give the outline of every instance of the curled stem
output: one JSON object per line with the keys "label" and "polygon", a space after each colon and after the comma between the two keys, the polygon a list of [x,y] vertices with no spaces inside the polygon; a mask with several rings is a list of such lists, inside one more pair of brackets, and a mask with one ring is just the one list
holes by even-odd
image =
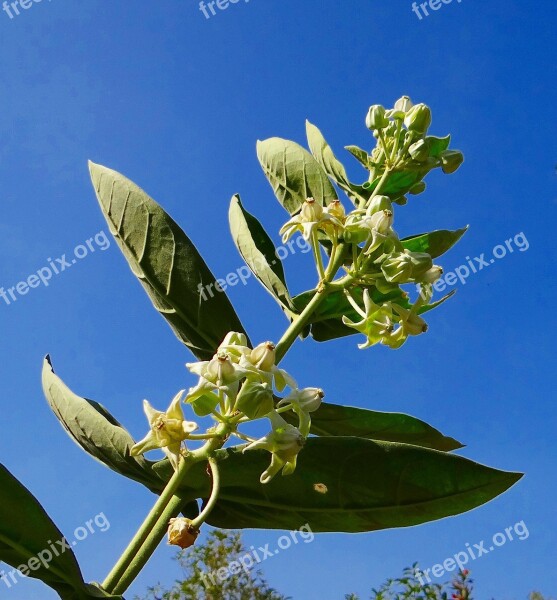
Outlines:
{"label": "curled stem", "polygon": [[217,460],[213,457],[209,457],[208,461],[212,477],[212,486],[211,495],[206,505],[200,514],[196,518],[192,520],[191,526],[197,530],[205,521],[213,509],[217,501],[220,490],[220,477]]}

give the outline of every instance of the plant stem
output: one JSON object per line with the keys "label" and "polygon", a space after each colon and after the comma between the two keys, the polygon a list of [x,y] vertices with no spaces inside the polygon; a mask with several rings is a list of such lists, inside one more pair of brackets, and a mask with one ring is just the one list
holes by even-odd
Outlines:
{"label": "plant stem", "polygon": [[197,530],[205,521],[213,509],[217,501],[220,490],[220,477],[217,460],[213,457],[209,457],[208,461],[212,476],[212,488],[211,495],[206,505],[200,514],[192,521],[191,526]]}
{"label": "plant stem", "polygon": [[318,307],[332,290],[327,284],[329,284],[344,261],[345,251],[347,247],[345,244],[339,244],[334,262],[332,261],[329,265],[321,286],[316,292],[312,298],[298,317],[294,319],[276,346],[275,351],[275,364],[279,363],[285,355]]}
{"label": "plant stem", "polygon": [[128,546],[102,584],[102,586],[106,591],[111,592],[114,590],[114,586],[118,583],[136,554],[141,548],[146,539],[148,538],[167,505],[172,498],[182,479],[193,463],[185,458],[180,461],[179,466],[141,526],[131,541]]}
{"label": "plant stem", "polygon": [[102,584],[103,589],[110,593],[123,593],[136,577],[144,566],[162,539],[167,529],[169,519],[177,515],[184,504],[184,499],[176,493],[185,476],[193,465],[207,459],[212,452],[222,446],[226,437],[230,431],[230,424],[224,423],[218,426],[216,438],[209,439],[203,447],[190,453],[180,461],[179,466],[161,494],[154,506],[120,558]]}
{"label": "plant stem", "polygon": [[318,273],[319,281],[323,280],[325,276],[322,256],[316,229],[311,233],[311,243]]}

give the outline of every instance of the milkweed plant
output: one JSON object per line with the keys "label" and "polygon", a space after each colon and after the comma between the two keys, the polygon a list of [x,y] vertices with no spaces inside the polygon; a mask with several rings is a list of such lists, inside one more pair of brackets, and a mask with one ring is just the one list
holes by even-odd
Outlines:
{"label": "milkweed plant", "polygon": [[[493,469],[452,453],[463,445],[415,417],[324,402],[325,393],[318,380],[303,388],[294,374],[279,366],[295,341],[311,336],[317,343],[357,334],[361,350],[381,344],[395,350],[427,331],[426,316],[452,295],[433,301],[433,285],[443,272],[436,260],[459,240],[467,229],[446,230],[401,237],[396,230],[395,212],[427,187],[423,179],[436,168],[450,175],[464,162],[462,152],[450,148],[450,137],[430,136],[431,108],[402,96],[391,110],[374,104],[365,117],[375,145],[370,152],[353,145],[346,148],[369,174],[364,184],[354,184],[317,127],[307,122],[309,152],[295,142],[275,137],[257,143],[257,156],[276,196],[288,214],[280,231],[284,242],[301,235],[311,247],[315,264],[307,274],[310,289],[293,296],[287,285],[284,268],[272,240],[258,220],[245,209],[238,195],[233,196],[228,213],[232,238],[246,264],[282,308],[289,323],[279,341],[252,341],[223,290],[207,295],[204,290],[216,280],[195,247],[175,221],[139,187],[115,171],[90,162],[90,173],[99,204],[111,231],[134,273],[157,309],[196,358],[187,364],[186,388],[172,397],[167,408],[144,401],[147,435],[137,442],[103,405],[74,394],[55,373],[49,355],[43,363],[43,389],[49,404],[66,431],[87,453],[121,475],[141,483],[159,497],[103,583],[85,583],[71,548],[28,573],[52,587],[63,600],[121,599],[164,537],[184,549],[193,545],[203,523],[219,528],[295,529],[306,522],[314,532],[363,532],[416,525],[471,510],[509,489],[522,475]],[[3,466],[0,470],[0,559],[16,568],[63,536],[36,500]],[[246,433],[245,425],[259,419],[269,424],[268,434],[256,440]],[[151,450],[161,450],[165,457],[155,461],[144,458]]]}

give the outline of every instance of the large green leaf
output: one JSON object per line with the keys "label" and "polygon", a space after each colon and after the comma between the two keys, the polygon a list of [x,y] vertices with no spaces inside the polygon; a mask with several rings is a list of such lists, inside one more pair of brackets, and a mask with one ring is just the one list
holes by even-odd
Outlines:
{"label": "large green leaf", "polygon": [[130,451],[135,442],[131,436],[117,420],[99,403],[83,398],[73,393],[55,373],[48,355],[44,361],[42,379],[44,392],[49,405],[67,433],[84,451],[109,468],[118,473],[141,483],[152,489],[158,490],[162,483],[152,468],[153,463],[140,456],[132,458]]}
{"label": "large green leaf", "polygon": [[[85,584],[75,556],[71,548],[73,539],[68,541],[69,548],[63,541],[64,537],[37,500],[4,466],[0,464],[0,560],[17,569],[23,570],[25,575],[38,579],[54,589],[63,600],[90,600],[94,598],[111,598],[115,600],[122,600],[121,596],[108,595],[95,586]],[[13,571],[6,574],[4,581],[15,585],[14,578],[18,582],[21,576]]]}
{"label": "large green leaf", "polygon": [[419,234],[402,239],[401,242],[405,249],[415,252],[424,252],[430,254],[432,258],[436,258],[442,255],[455,245],[468,230],[468,226],[454,231],[446,230],[439,230],[428,233]]}
{"label": "large green leaf", "polygon": [[306,131],[309,147],[313,155],[317,161],[323,168],[329,177],[341,188],[356,205],[361,201],[365,201],[368,196],[361,186],[351,184],[348,178],[345,168],[342,164],[335,156],[332,150],[319,129],[308,121],[306,121]]}
{"label": "large green leaf", "polygon": [[[411,445],[374,441],[353,437],[320,437],[309,439],[299,456],[296,472],[288,477],[277,476],[267,485],[259,484],[259,476],[269,465],[270,455],[264,451],[252,451],[242,454],[240,446],[226,450],[227,458],[220,462],[221,480],[221,496],[207,522],[213,526],[227,528],[295,529],[308,522],[313,532],[361,532],[414,525],[466,512],[489,501],[506,490],[519,480],[522,475],[492,469],[456,455]],[[199,464],[190,471],[182,492],[185,497],[208,497],[211,484],[204,464]],[[167,460],[157,468],[168,477],[172,474]]]}
{"label": "large green leaf", "polygon": [[275,247],[271,239],[257,219],[245,210],[241,202],[239,195],[235,195],[231,201],[229,212],[229,220],[231,232],[235,245],[248,266],[265,287],[282,306],[288,309],[293,308],[291,298],[287,286],[282,262],[277,255]]}
{"label": "large green leaf", "polygon": [[90,163],[91,178],[102,210],[110,229],[132,270],[143,286],[156,308],[168,322],[179,339],[200,359],[210,358],[228,331],[244,331],[242,326],[228,298],[223,291],[215,290],[215,279],[193,244],[170,216],[140,188],[119,173],[94,163]]}
{"label": "large green leaf", "polygon": [[306,199],[311,197],[325,205],[337,198],[336,191],[322,168],[309,152],[295,142],[276,137],[257,142],[257,155],[264,172],[268,179],[280,203],[292,215],[299,211],[301,206]]}
{"label": "large green leaf", "polygon": [[[352,436],[368,439],[404,443],[444,451],[452,451],[463,447],[463,445],[451,437],[447,437],[425,422],[406,414],[381,412],[360,408],[326,403],[322,403],[319,409],[312,413],[311,433],[320,437],[337,436]],[[288,421],[295,425],[297,424],[297,417],[288,412],[282,415]]]}

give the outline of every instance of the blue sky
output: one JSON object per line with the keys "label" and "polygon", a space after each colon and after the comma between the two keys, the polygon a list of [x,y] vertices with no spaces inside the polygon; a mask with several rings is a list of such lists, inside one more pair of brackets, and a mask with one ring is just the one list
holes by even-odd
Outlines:
{"label": "blue sky", "polygon": [[[275,236],[285,217],[262,174],[255,155],[255,140],[275,135],[304,142],[304,118],[318,124],[339,156],[345,144],[370,145],[363,117],[371,103],[390,105],[404,93],[433,107],[433,135],[453,134],[453,145],[465,151],[466,164],[455,176],[431,175],[427,192],[397,212],[397,231],[405,235],[438,228],[472,227],[463,240],[442,262],[449,271],[523,231],[529,250],[513,252],[467,280],[454,299],[429,317],[430,331],[395,353],[383,347],[359,352],[354,337],[319,346],[310,340],[298,344],[284,363],[304,385],[321,385],[331,401],[417,415],[468,444],[464,455],[499,468],[526,472],[526,477],[506,495],[466,515],[413,528],[358,535],[321,535],[265,562],[264,569],[272,585],[297,599],[341,599],[346,591],[365,593],[415,560],[428,567],[523,520],[530,534],[527,540],[512,542],[472,563],[479,598],[520,599],[535,587],[548,594],[557,591],[554,495],[557,460],[555,454],[555,244],[557,193],[555,187],[555,29],[557,8],[553,2],[455,1],[419,21],[409,1],[257,0],[238,3],[206,20],[195,1],[126,2],[45,0],[12,19],[0,12],[0,198],[0,286],[9,287],[106,228],[88,182],[87,158],[124,172],[163,204],[194,240],[216,275],[225,275],[242,264],[228,233],[226,210],[232,193],[241,192],[245,205]],[[164,406],[176,391],[194,383],[182,364],[191,358],[151,306],[114,245],[91,254],[68,270],[9,305],[0,300],[0,361],[4,414],[0,438],[0,460],[35,493],[66,535],[102,511],[112,523],[110,529],[85,539],[75,550],[88,580],[102,579],[154,500],[149,492],[92,462],[66,437],[47,407],[40,388],[41,357],[50,352],[56,370],[76,392],[104,403],[137,437],[145,435],[142,398]],[[281,312],[256,281],[229,292],[253,340],[277,339],[286,325]],[[127,597],[160,580],[169,582],[179,575],[170,549],[162,545]],[[56,596],[37,582],[25,581],[0,595],[13,600],[47,600]],[[301,291],[307,285],[298,270],[311,267],[307,257],[289,258],[286,265],[293,288]],[[280,532],[247,532],[246,544],[274,543]],[[351,176],[363,178],[363,171],[346,155]]]}

